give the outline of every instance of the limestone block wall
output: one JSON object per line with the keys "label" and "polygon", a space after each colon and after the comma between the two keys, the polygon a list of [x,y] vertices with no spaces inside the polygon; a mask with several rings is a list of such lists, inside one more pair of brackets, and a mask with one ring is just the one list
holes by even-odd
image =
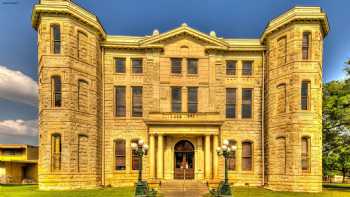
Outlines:
{"label": "limestone block wall", "polygon": [[[101,94],[101,89],[99,89],[101,81],[101,75],[99,38],[96,32],[88,27],[84,24],[68,16],[47,14],[42,16],[38,30],[39,79],[39,95],[40,99],[39,110],[40,152],[39,150],[39,185],[41,189],[61,189],[84,188],[95,187],[101,185],[101,128],[100,124],[101,112],[101,102],[98,98]],[[61,169],[54,171],[51,167],[51,136],[56,133],[61,135]],[[55,75],[61,76],[62,86],[62,107],[55,107],[52,104],[52,90],[51,77]],[[51,48],[51,24],[56,24],[60,26],[61,38],[61,54],[53,54]],[[78,108],[78,84],[79,80],[84,80],[87,84],[87,90],[85,96],[85,105],[89,110],[83,111]],[[87,136],[86,153],[84,158],[79,158],[79,136]],[[78,44],[78,32],[84,32],[87,38]],[[84,170],[79,170],[78,161],[86,161]],[[79,50],[86,51],[78,56],[78,46],[80,46]]]}
{"label": "limestone block wall", "polygon": [[[266,102],[265,109],[266,119],[266,159],[267,181],[268,187],[274,190],[311,191],[321,191],[322,165],[321,151],[322,149],[321,130],[322,120],[321,113],[322,108],[321,104],[322,98],[322,45],[323,39],[319,23],[306,24],[296,23],[285,27],[269,36],[266,43],[268,48],[267,53],[266,82],[266,92],[265,96]],[[310,171],[306,172],[302,171],[301,164],[301,138],[305,136],[310,137],[310,141],[311,145],[310,150]],[[310,81],[311,90],[310,93],[310,110],[301,110],[301,84],[304,79]],[[311,32],[310,57],[307,61],[302,59],[302,36],[304,31]],[[282,38],[286,38],[286,62],[283,61],[278,54],[282,47],[277,42]],[[278,88],[280,84],[284,84],[286,89],[286,100],[281,99],[281,93]],[[285,112],[280,112],[278,108],[286,104]]]}

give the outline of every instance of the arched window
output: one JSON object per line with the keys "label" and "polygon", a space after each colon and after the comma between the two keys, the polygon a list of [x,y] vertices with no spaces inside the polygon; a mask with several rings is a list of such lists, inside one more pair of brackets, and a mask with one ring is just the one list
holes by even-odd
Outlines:
{"label": "arched window", "polygon": [[[236,151],[233,151],[232,155],[228,160],[228,170],[236,170]],[[232,147],[230,146],[235,145],[236,147],[236,141],[234,140],[229,140],[229,146]]]}
{"label": "arched window", "polygon": [[61,88],[62,90],[61,77],[59,76],[54,76],[51,78],[52,94],[52,106],[57,107],[61,107],[62,103],[62,93]]}
{"label": "arched window", "polygon": [[286,172],[286,158],[287,160],[286,153],[286,137],[281,136],[276,139],[276,149],[275,156],[278,162],[276,162],[276,170],[278,173],[279,174],[285,174]]}
{"label": "arched window", "polygon": [[126,168],[126,144],[125,140],[121,139],[119,139],[114,141],[115,153],[115,170],[125,170]]}
{"label": "arched window", "polygon": [[282,83],[284,84],[281,84],[277,86],[278,90],[278,101],[275,103],[277,103],[278,113],[285,113],[286,111],[287,102],[286,98],[287,100],[286,93],[286,84]]}
{"label": "arched window", "polygon": [[79,81],[78,79],[78,110],[81,111],[85,112],[88,111],[88,82],[84,80],[80,79]]}
{"label": "arched window", "polygon": [[[139,158],[134,150],[132,150],[132,170],[139,170],[140,164],[140,158]],[[135,143],[138,144],[138,139],[135,139],[131,141],[131,143]]]}
{"label": "arched window", "polygon": [[310,138],[308,137],[302,137],[301,140],[301,164],[302,170],[306,172],[310,171]]}
{"label": "arched window", "polygon": [[304,60],[308,60],[310,57],[310,49],[311,33],[309,32],[303,32],[302,47],[302,59]]}
{"label": "arched window", "polygon": [[61,135],[59,134],[53,134],[51,137],[51,169],[52,171],[56,171],[61,170],[61,153],[62,149],[61,140]]}
{"label": "arched window", "polygon": [[309,110],[310,108],[310,89],[311,89],[310,85],[310,81],[304,80],[303,82],[302,80],[301,89],[301,109],[304,110]]}
{"label": "arched window", "polygon": [[245,171],[251,171],[252,169],[252,156],[253,152],[252,143],[250,142],[243,142],[242,145],[242,170]]}
{"label": "arched window", "polygon": [[78,160],[77,158],[78,166],[78,172],[86,172],[88,169],[88,137],[85,135],[79,135],[78,138]]}
{"label": "arched window", "polygon": [[59,54],[61,51],[61,37],[60,26],[57,24],[52,24],[51,27],[51,52],[55,54]]}

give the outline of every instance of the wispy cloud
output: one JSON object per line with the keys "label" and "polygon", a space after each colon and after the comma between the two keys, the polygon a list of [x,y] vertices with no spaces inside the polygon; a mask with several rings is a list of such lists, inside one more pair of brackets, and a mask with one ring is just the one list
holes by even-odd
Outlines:
{"label": "wispy cloud", "polygon": [[1,98],[22,103],[27,104],[33,106],[37,106],[38,100],[38,86],[36,82],[31,78],[20,71],[12,70],[0,65],[0,98]]}
{"label": "wispy cloud", "polygon": [[0,123],[0,134],[16,136],[37,136],[38,134],[37,120],[23,120],[19,119],[17,120],[1,120]]}

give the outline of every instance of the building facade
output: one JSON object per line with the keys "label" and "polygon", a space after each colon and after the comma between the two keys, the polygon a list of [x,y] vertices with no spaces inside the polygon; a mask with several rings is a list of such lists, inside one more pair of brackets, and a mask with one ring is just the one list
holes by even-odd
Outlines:
{"label": "building facade", "polygon": [[[235,185],[264,186],[272,190],[309,191],[317,192],[322,190],[322,141],[321,137],[322,65],[323,40],[329,30],[326,14],[318,7],[295,7],[269,22],[261,37],[257,39],[220,38],[213,30],[208,35],[183,24],[178,28],[162,33],[157,30],[145,37],[107,35],[96,16],[68,0],[42,0],[33,8],[32,25],[38,31],[39,88],[40,101],[39,110],[40,149],[39,170],[39,184],[41,189],[93,188],[100,186],[115,186],[132,185],[137,178],[138,158],[134,156],[130,144],[139,139],[144,140],[150,148],[143,162],[144,179],[162,181],[187,178],[207,182],[223,179],[224,161],[216,155],[216,149],[226,139],[238,148],[228,163],[230,181]],[[184,176],[182,166],[188,167]]]}
{"label": "building facade", "polygon": [[24,144],[0,144],[0,184],[19,184],[24,183],[22,184],[31,183],[29,184],[37,183],[38,179],[38,147]]}

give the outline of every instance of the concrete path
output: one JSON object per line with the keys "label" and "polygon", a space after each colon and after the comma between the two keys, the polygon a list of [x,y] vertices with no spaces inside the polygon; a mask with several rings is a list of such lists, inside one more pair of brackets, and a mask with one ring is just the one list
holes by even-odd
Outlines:
{"label": "concrete path", "polygon": [[160,194],[161,192],[164,196],[165,197],[201,197],[205,194],[208,193],[208,189],[206,185],[203,183],[199,181],[189,180],[184,181],[182,180],[173,180],[171,181],[162,181],[160,189]]}

